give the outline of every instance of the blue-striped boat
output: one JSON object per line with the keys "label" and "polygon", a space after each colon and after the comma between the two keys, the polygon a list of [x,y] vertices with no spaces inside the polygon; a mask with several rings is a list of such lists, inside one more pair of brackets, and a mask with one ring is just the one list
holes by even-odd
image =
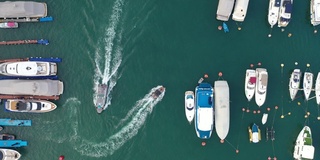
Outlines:
{"label": "blue-striped boat", "polygon": [[0,119],[0,126],[31,126],[31,120],[13,120],[9,118],[4,118],[6,119]]}

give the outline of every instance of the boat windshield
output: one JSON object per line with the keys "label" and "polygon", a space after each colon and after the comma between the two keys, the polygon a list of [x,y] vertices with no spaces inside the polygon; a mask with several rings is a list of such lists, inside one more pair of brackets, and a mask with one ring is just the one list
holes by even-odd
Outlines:
{"label": "boat windshield", "polygon": [[187,98],[188,99],[193,99],[193,96],[192,95],[188,95]]}

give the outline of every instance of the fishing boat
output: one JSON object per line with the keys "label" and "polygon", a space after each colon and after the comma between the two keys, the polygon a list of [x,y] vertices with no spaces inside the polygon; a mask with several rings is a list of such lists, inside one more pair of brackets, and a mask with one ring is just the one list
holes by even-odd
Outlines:
{"label": "fishing boat", "polygon": [[279,12],[281,0],[270,0],[269,2],[268,17],[268,21],[271,27],[272,29],[273,27],[273,26],[277,24],[278,19],[279,15]]}
{"label": "fishing boat", "polygon": [[316,101],[319,106],[320,104],[320,72],[318,72],[318,73],[315,85],[315,89]]}
{"label": "fishing boat", "polygon": [[308,126],[304,126],[304,127],[300,132],[296,140],[295,146],[294,149],[293,156],[295,160],[312,160],[314,157],[315,148],[314,148],[312,140],[312,135],[311,130]]}
{"label": "fishing boat", "polygon": [[294,100],[297,93],[299,91],[300,85],[301,74],[300,69],[294,69],[294,70],[291,75],[290,77],[289,84],[289,88],[290,96],[292,101]]}
{"label": "fishing boat", "polygon": [[229,32],[229,30],[227,25],[224,21],[223,24],[223,28],[225,33]]}
{"label": "fishing boat", "polygon": [[192,91],[186,91],[185,94],[185,111],[186,117],[189,123],[191,124],[192,120],[193,121],[195,113],[195,103],[194,92]]}
{"label": "fishing boat", "polygon": [[281,3],[279,12],[278,23],[278,27],[286,27],[289,23],[291,20],[292,8],[293,4],[293,0],[282,0]]}
{"label": "fishing boat", "polygon": [[215,121],[215,126],[216,132],[218,136],[221,140],[224,140],[227,136],[229,131],[230,121],[230,101],[229,87],[227,81],[223,80],[219,80],[214,82],[215,100],[215,118],[214,123]]}
{"label": "fishing boat", "polygon": [[268,114],[267,113],[263,113],[262,119],[262,123],[263,125],[267,122],[268,116]]}
{"label": "fishing boat", "polygon": [[108,86],[105,84],[98,84],[97,89],[97,93],[94,100],[94,103],[97,113],[101,113],[104,109],[105,104],[106,102],[107,96],[107,92]]}
{"label": "fishing boat", "polygon": [[217,11],[217,17],[216,15],[217,20],[224,21],[228,21],[231,14],[232,10],[233,9],[235,0],[219,0]]}
{"label": "fishing boat", "polygon": [[310,8],[311,24],[314,26],[316,26],[320,24],[320,0],[310,0]]}
{"label": "fishing boat", "polygon": [[254,123],[251,128],[249,127],[248,126],[249,137],[249,141],[254,143],[258,143],[261,139],[261,132],[258,126]]}
{"label": "fishing boat", "polygon": [[49,101],[43,100],[24,99],[7,99],[5,103],[5,109],[12,112],[19,112],[38,113],[44,113],[52,111],[56,109],[57,107],[55,104]]}
{"label": "fishing boat", "polygon": [[53,62],[32,61],[19,61],[17,62],[5,62],[0,64],[0,74],[7,76],[14,76],[29,77],[33,77],[50,76],[57,75],[57,64]]}
{"label": "fishing boat", "polygon": [[165,87],[161,86],[157,87],[157,88],[153,93],[152,91],[151,97],[155,100],[162,95],[165,91]]}
{"label": "fishing boat", "polygon": [[16,22],[4,22],[0,23],[0,28],[18,28],[18,23]]}
{"label": "fishing boat", "polygon": [[260,107],[265,103],[267,91],[268,75],[267,70],[263,68],[258,68],[256,69],[257,85],[256,83],[255,98],[256,104]]}
{"label": "fishing boat", "polygon": [[21,156],[21,154],[17,151],[12,149],[8,149],[0,148],[0,159],[3,160],[19,160]]}
{"label": "fishing boat", "polygon": [[0,134],[0,140],[15,140],[15,135],[7,134]]}
{"label": "fishing boat", "polygon": [[253,97],[255,92],[256,84],[256,71],[252,69],[248,69],[246,70],[245,85],[245,93],[246,97],[250,102]]}
{"label": "fishing boat", "polygon": [[246,16],[247,10],[249,4],[249,0],[236,0],[234,11],[232,17],[233,20],[239,22],[243,22]]}
{"label": "fishing boat", "polygon": [[213,94],[213,90],[212,86],[208,83],[201,83],[196,87],[195,92],[195,100],[196,104],[195,109],[195,128],[197,136],[202,139],[209,139],[211,136],[213,128],[214,114]]}
{"label": "fishing boat", "polygon": [[304,75],[303,83],[303,87],[304,95],[306,100],[309,100],[309,97],[312,90],[313,84],[313,73],[309,72],[305,72]]}

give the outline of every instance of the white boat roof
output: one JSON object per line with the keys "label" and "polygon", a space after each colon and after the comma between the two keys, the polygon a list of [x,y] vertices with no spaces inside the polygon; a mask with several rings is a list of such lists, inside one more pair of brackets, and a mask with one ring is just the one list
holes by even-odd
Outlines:
{"label": "white boat roof", "polygon": [[219,0],[217,11],[217,19],[223,21],[228,21],[232,11],[234,4],[234,0]]}
{"label": "white boat roof", "polygon": [[237,0],[235,5],[235,9],[234,10],[232,19],[236,21],[243,22],[246,16],[246,15],[249,2],[249,0]]}
{"label": "white boat roof", "polygon": [[198,125],[198,129],[202,131],[210,131],[212,130],[213,122],[213,108],[203,108],[199,107],[197,110]]}
{"label": "white boat roof", "polygon": [[252,142],[254,143],[258,143],[259,141],[259,136],[258,132],[253,132],[252,135]]}
{"label": "white boat roof", "polygon": [[314,158],[314,154],[315,148],[313,147],[314,146],[304,145],[301,152],[301,157],[304,158],[309,159],[313,159]]}
{"label": "white boat roof", "polygon": [[217,134],[220,139],[225,139],[229,131],[230,115],[230,108],[229,103],[230,105],[229,92],[229,87],[227,81],[221,80],[214,82],[215,98],[215,126]]}
{"label": "white boat roof", "polygon": [[0,18],[19,18],[28,17],[33,18],[46,17],[47,15],[47,7],[46,3],[37,2],[27,1],[7,1],[3,2],[0,2]]}
{"label": "white boat roof", "polygon": [[22,62],[8,63],[6,67],[7,74],[8,73],[16,75],[26,75],[24,76],[31,75],[36,75],[38,71],[37,64],[37,62],[33,62],[29,61],[31,62],[27,61],[29,62]]}

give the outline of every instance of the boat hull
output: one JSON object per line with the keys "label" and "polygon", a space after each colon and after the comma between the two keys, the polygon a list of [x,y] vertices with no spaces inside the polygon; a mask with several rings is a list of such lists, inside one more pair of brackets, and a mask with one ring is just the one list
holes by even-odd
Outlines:
{"label": "boat hull", "polygon": [[55,104],[49,101],[43,100],[22,99],[7,99],[5,103],[5,109],[12,112],[19,112],[38,113],[44,113],[52,111],[56,109],[57,107]]}
{"label": "boat hull", "polygon": [[304,127],[300,132],[296,140],[295,146],[294,148],[293,157],[298,160],[307,159],[313,159],[314,157],[315,148],[313,147],[312,140],[312,135],[311,130],[309,126],[304,126]]}
{"label": "boat hull", "polygon": [[294,70],[291,75],[290,77],[289,84],[289,89],[290,97],[292,101],[294,100],[297,93],[299,91],[300,85],[301,74],[300,69],[294,69]]}
{"label": "boat hull", "polygon": [[232,11],[234,5],[234,1],[236,0],[219,0],[217,11],[217,17],[216,15],[217,20],[226,21],[228,21]]}
{"label": "boat hull", "polygon": [[107,92],[108,86],[105,84],[98,84],[97,88],[97,92],[96,96],[94,100],[94,103],[97,113],[103,113],[101,112],[105,109],[105,105],[107,97]]}
{"label": "boat hull", "polygon": [[264,113],[262,117],[262,124],[264,125],[267,121],[268,118],[268,114],[266,113]]}
{"label": "boat hull", "polygon": [[281,6],[280,6],[278,22],[278,27],[286,27],[289,23],[291,20],[291,16],[292,10],[293,0],[282,0],[281,2]]}
{"label": "boat hull", "polygon": [[246,71],[245,84],[245,93],[246,97],[250,102],[253,97],[255,92],[256,84],[256,71],[251,69],[247,69]]}
{"label": "boat hull", "polygon": [[0,23],[0,28],[10,29],[11,28],[18,28],[18,23],[16,22],[2,22],[4,23]]}
{"label": "boat hull", "polygon": [[12,149],[5,149],[1,148],[0,151],[2,155],[3,159],[4,160],[19,160],[21,158],[21,154],[17,151]]}
{"label": "boat hull", "polygon": [[315,89],[316,101],[319,106],[320,104],[320,72],[318,72],[318,73],[315,85]]}
{"label": "boat hull", "polygon": [[320,0],[310,0],[310,8],[311,24],[314,26],[316,26],[320,24]]}
{"label": "boat hull", "polygon": [[195,105],[194,92],[192,91],[186,91],[185,94],[185,114],[187,119],[189,123],[193,123],[192,122],[194,118],[195,112]]}
{"label": "boat hull", "polygon": [[309,100],[310,95],[312,90],[313,84],[313,73],[309,72],[305,72],[304,75],[303,84],[303,88],[305,99],[305,100]]}
{"label": "boat hull", "polygon": [[281,0],[270,0],[269,2],[268,17],[268,21],[271,27],[272,29],[273,27],[273,26],[277,24],[279,15],[279,12]]}
{"label": "boat hull", "polygon": [[268,75],[267,70],[263,68],[257,68],[256,71],[257,78],[257,82],[255,92],[255,98],[256,104],[260,107],[265,103],[267,91]]}

